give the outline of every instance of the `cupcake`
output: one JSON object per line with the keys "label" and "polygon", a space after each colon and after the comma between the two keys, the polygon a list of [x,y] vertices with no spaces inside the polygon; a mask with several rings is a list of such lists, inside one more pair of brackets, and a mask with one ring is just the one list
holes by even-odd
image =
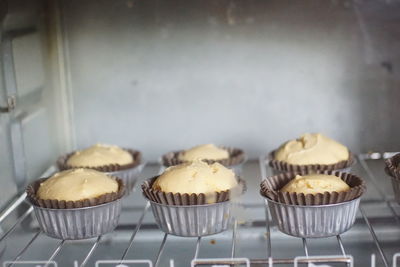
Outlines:
{"label": "cupcake", "polygon": [[306,175],[290,172],[283,173],[264,179],[262,183],[260,192],[267,200],[273,222],[277,225],[279,230],[289,235],[304,238],[327,237],[340,234],[350,229],[354,223],[361,196],[365,190],[365,185],[362,179],[352,174],[341,172],[324,171]]}
{"label": "cupcake", "polygon": [[191,162],[187,162],[167,168],[161,175],[150,179],[141,184],[144,197],[150,201],[153,213],[157,223],[162,231],[172,235],[191,237],[215,234],[223,231],[227,229],[232,219],[232,210],[233,200],[242,194],[244,182],[236,178],[235,173],[231,170],[218,163],[211,164],[198,160]]}
{"label": "cupcake", "polygon": [[269,165],[278,173],[282,171],[307,172],[321,171],[330,170],[349,171],[354,162],[354,158],[351,152],[343,145],[330,138],[318,133],[306,133],[297,139],[288,141],[269,154]]}
{"label": "cupcake", "polygon": [[386,166],[385,171],[391,178],[394,194],[394,195],[396,202],[400,204],[400,153],[399,153],[394,156],[390,158],[385,160]]}
{"label": "cupcake", "polygon": [[88,169],[72,169],[57,173],[49,178],[44,178],[34,182],[27,187],[27,199],[33,206],[39,225],[45,234],[55,238],[73,240],[96,237],[111,231],[117,226],[121,209],[121,200],[125,189],[122,181],[118,178],[109,176],[99,171]]}
{"label": "cupcake", "polygon": [[245,155],[243,150],[237,148],[227,147],[219,147],[212,144],[206,144],[204,145],[199,145],[191,148],[187,150],[182,150],[178,151],[170,152],[162,156],[162,164],[166,167],[172,166],[187,162],[191,162],[195,160],[202,160],[206,162],[211,163],[217,162],[225,166],[234,170],[236,174],[240,176],[242,168],[242,165],[245,161]]}
{"label": "cupcake", "polygon": [[140,173],[144,165],[141,158],[141,153],[138,151],[130,149],[125,149],[115,146],[101,144],[97,144],[87,148],[71,153],[58,159],[58,166],[60,170],[64,170],[78,168],[87,168],[100,171],[112,176],[116,176],[123,180],[127,190],[126,191],[127,193],[131,192]]}

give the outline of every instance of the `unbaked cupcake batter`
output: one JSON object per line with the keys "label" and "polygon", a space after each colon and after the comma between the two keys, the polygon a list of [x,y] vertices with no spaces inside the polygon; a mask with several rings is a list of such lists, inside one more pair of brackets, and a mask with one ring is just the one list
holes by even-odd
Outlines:
{"label": "unbaked cupcake batter", "polygon": [[181,193],[187,193],[189,194],[194,193],[198,194],[203,193],[205,194],[210,193],[219,192],[231,189],[238,185],[234,172],[231,170],[218,163],[208,164],[205,162],[197,160],[192,162],[185,163],[167,168],[163,174],[161,174],[153,184],[153,188],[164,192]]}
{"label": "unbaked cupcake batter", "polygon": [[349,190],[350,188],[341,178],[333,175],[319,174],[314,174],[312,175],[306,175],[304,176],[298,175],[280,190],[282,192],[312,194],[322,193],[327,192],[344,192]]}
{"label": "unbaked cupcake batter", "polygon": [[180,160],[185,161],[192,161],[200,159],[215,160],[220,160],[229,158],[229,154],[227,150],[218,147],[213,144],[204,144],[206,145],[202,145],[196,146],[188,150],[183,151],[178,157]]}
{"label": "unbaked cupcake batter", "polygon": [[69,157],[67,161],[67,164],[72,167],[97,167],[112,164],[126,165],[133,162],[133,158],[131,154],[127,151],[123,149],[116,146],[107,145],[101,144],[97,144],[84,150],[78,151]]}
{"label": "unbaked cupcake batter", "polygon": [[334,164],[349,159],[349,150],[343,145],[330,138],[327,137],[319,133],[306,133],[298,139],[289,141],[282,145],[275,153],[275,159],[286,162],[290,164],[300,165],[319,164]]}
{"label": "unbaked cupcake batter", "polygon": [[94,198],[107,193],[117,192],[119,188],[118,182],[101,172],[90,169],[72,169],[57,173],[42,183],[40,185],[37,191],[37,195],[40,199],[44,199],[72,201]]}

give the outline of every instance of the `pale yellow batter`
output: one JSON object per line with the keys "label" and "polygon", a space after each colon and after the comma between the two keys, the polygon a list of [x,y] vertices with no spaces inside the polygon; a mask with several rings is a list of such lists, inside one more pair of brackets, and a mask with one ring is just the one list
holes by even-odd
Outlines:
{"label": "pale yellow batter", "polygon": [[296,140],[289,141],[282,145],[275,153],[275,159],[286,162],[290,164],[300,165],[317,164],[334,164],[349,159],[349,150],[343,145],[321,134],[317,133],[312,134],[306,133]]}
{"label": "pale yellow batter", "polygon": [[97,167],[111,164],[115,164],[124,165],[129,164],[133,162],[133,158],[131,154],[127,151],[116,146],[113,146],[101,144],[97,144],[84,150],[78,151],[68,158],[67,163],[69,166],[76,167]]}
{"label": "pale yellow batter", "polygon": [[220,160],[229,158],[229,154],[227,150],[218,147],[213,144],[204,144],[206,145],[202,145],[196,146],[188,150],[183,151],[181,154],[179,154],[178,158],[183,161],[192,161],[200,159],[213,160]]}
{"label": "pale yellow batter", "polygon": [[192,162],[185,163],[167,168],[164,173],[160,175],[154,183],[153,188],[166,192],[179,193],[197,193],[195,194],[204,193],[204,194],[224,191],[236,187],[238,184],[233,171],[218,163],[208,164],[205,162],[197,160]]}
{"label": "pale yellow batter", "polygon": [[119,188],[118,182],[101,172],[89,169],[72,169],[57,173],[42,183],[41,183],[37,192],[37,196],[42,199],[50,199],[70,201],[75,201],[92,198],[108,193],[117,192]]}
{"label": "pale yellow batter", "polygon": [[349,190],[350,188],[341,178],[333,175],[317,174],[312,175],[308,175],[302,176],[298,175],[279,191],[293,193],[291,192],[309,194],[314,194],[328,192],[344,192]]}

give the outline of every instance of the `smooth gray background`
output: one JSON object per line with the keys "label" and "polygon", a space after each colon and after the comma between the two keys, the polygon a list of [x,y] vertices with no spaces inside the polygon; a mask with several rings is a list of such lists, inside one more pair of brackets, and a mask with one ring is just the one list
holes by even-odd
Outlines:
{"label": "smooth gray background", "polygon": [[352,3],[347,1],[277,1],[174,1],[64,1],[62,7],[71,74],[76,144],[80,148],[98,142],[104,142],[141,149],[149,160],[156,160],[161,154],[171,150],[185,148],[202,143],[213,143],[242,147],[253,158],[274,148],[286,140],[307,132],[322,132],[342,142],[356,152],[375,150],[399,151],[398,106],[400,102],[399,80],[377,61],[369,62],[365,54],[372,51],[365,42],[366,35],[362,31]]}

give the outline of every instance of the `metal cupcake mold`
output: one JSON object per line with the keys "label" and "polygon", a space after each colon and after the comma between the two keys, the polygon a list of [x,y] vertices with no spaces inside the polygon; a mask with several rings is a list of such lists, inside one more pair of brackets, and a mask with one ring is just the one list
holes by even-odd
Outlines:
{"label": "metal cupcake mold", "polygon": [[266,197],[273,222],[277,225],[279,230],[282,232],[292,236],[306,238],[316,238],[333,236],[338,235],[350,229],[355,221],[357,211],[360,201],[360,197],[359,197],[350,201],[333,204],[323,205],[302,206],[300,205],[290,205],[273,201],[267,198]]}
{"label": "metal cupcake mold", "polygon": [[122,203],[121,198],[113,201],[99,205],[80,208],[62,209],[53,209],[40,207],[32,203],[36,217],[40,227],[48,236],[60,239],[72,240],[93,238],[112,231],[116,228],[120,216]]}
{"label": "metal cupcake mold", "polygon": [[[356,163],[356,160],[354,160],[352,164],[349,166],[345,168],[341,169],[333,169],[333,171],[343,172],[347,172],[347,173],[351,172],[351,170]],[[286,170],[279,170],[272,167],[271,166],[272,175],[277,175],[285,172],[289,172]],[[269,155],[265,157],[267,165],[273,159],[271,154],[267,154]]]}
{"label": "metal cupcake mold", "polygon": [[272,170],[273,175],[279,174],[283,172],[288,172],[311,173],[315,171],[331,171],[350,172],[352,168],[356,163],[356,157],[350,152],[349,160],[339,162],[335,164],[321,165],[317,164],[301,165],[295,165],[280,161],[274,159],[274,155],[275,151],[272,152],[265,156],[266,163],[269,165]]}
{"label": "metal cupcake mold", "polygon": [[212,204],[180,206],[176,205],[167,205],[154,202],[149,200],[151,204],[152,211],[155,218],[156,222],[161,230],[166,233],[178,236],[187,237],[194,237],[205,236],[219,233],[227,230],[232,220],[232,209],[233,203],[230,201],[221,202]]}
{"label": "metal cupcake mold", "polygon": [[[352,166],[349,166],[349,167],[341,169],[333,170],[334,171],[348,173],[350,173],[352,169]],[[286,173],[287,171],[276,170],[276,169],[271,168],[272,172],[272,175],[277,175],[282,173]],[[310,173],[312,173],[311,171]]]}
{"label": "metal cupcake mold", "polygon": [[106,172],[107,175],[114,176],[120,178],[124,183],[126,189],[124,194],[128,195],[132,192],[141,172],[146,164],[143,161],[142,163],[132,168],[121,170],[110,172]]}

